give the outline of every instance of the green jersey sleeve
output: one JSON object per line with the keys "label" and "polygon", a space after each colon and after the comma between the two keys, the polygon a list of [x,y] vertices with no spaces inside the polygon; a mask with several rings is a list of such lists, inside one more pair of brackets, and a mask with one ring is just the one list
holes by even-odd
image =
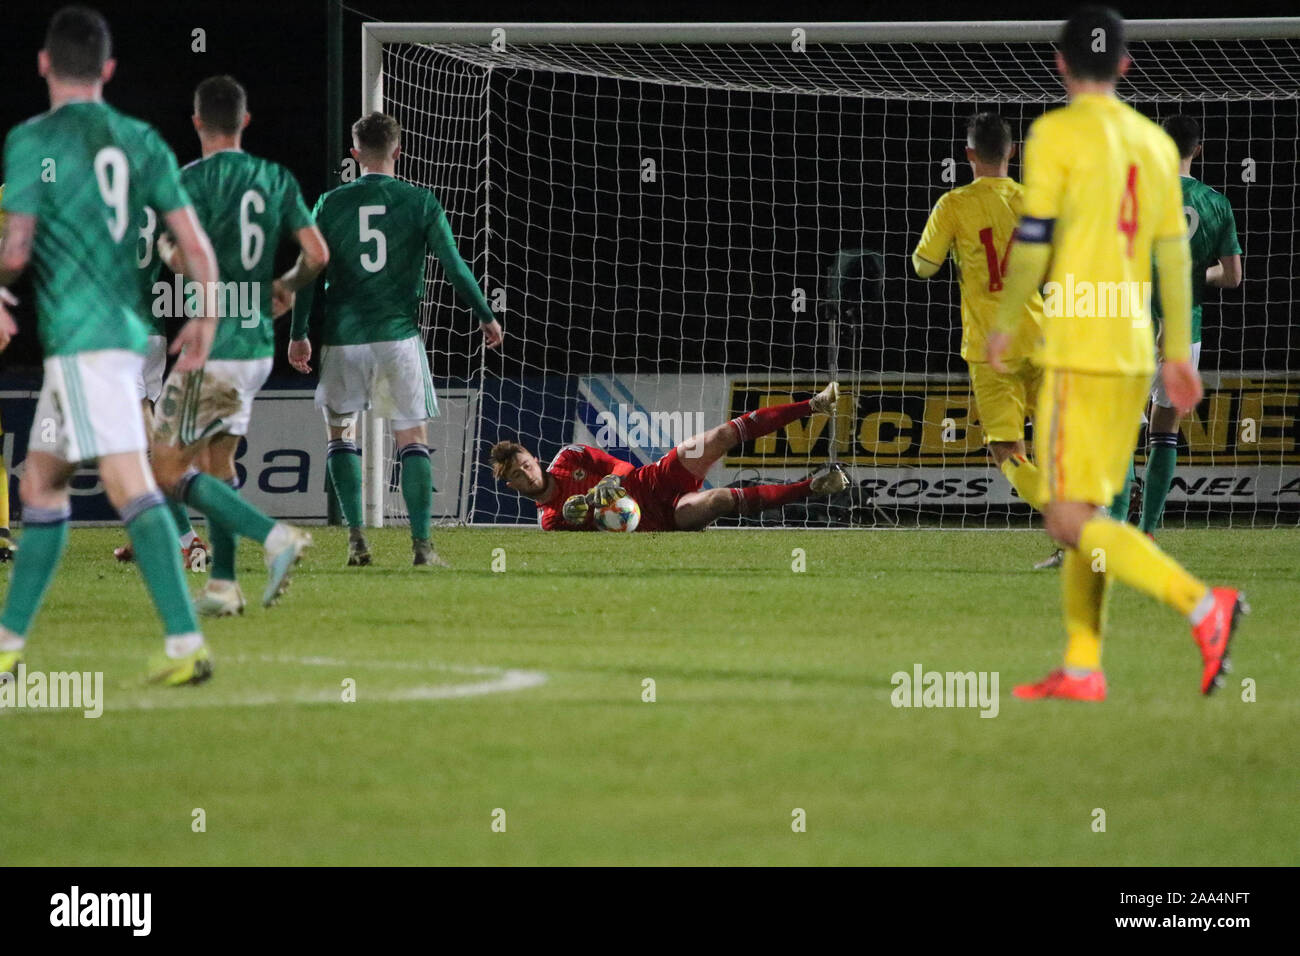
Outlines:
{"label": "green jersey sleeve", "polygon": [[42,156],[28,125],[24,124],[12,129],[6,138],[4,152],[4,186],[3,207],[7,213],[37,215],[40,207],[40,183]]}
{"label": "green jersey sleeve", "polygon": [[160,216],[191,205],[190,199],[181,183],[178,165],[174,155],[156,131],[149,127],[145,133],[146,155],[143,171],[143,185],[146,192],[144,199],[147,204],[157,210]]}
{"label": "green jersey sleeve", "polygon": [[315,218],[306,205],[296,178],[287,169],[282,171],[284,180],[281,201],[282,217],[288,231],[295,233],[314,224]]}
{"label": "green jersey sleeve", "polygon": [[1223,196],[1219,194],[1217,204],[1220,208],[1221,226],[1215,251],[1216,258],[1220,258],[1242,254],[1242,249],[1239,242],[1235,221],[1230,202]]}
{"label": "green jersey sleeve", "polygon": [[427,193],[425,218],[426,226],[426,242],[439,261],[447,277],[464,303],[470,307],[480,322],[484,324],[495,321],[496,317],[488,304],[478,283],[459,252],[443,207],[432,193]]}

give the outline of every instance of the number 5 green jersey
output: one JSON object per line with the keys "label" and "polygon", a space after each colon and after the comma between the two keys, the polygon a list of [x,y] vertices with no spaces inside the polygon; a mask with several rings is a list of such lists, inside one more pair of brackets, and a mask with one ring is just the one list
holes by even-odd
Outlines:
{"label": "number 5 green jersey", "polygon": [[181,181],[192,197],[200,223],[208,234],[216,254],[224,304],[210,356],[222,360],[251,360],[274,355],[274,334],[271,303],[275,253],[282,240],[313,223],[295,179],[283,166],[238,150],[220,150],[181,169]]}
{"label": "number 5 green jersey", "polygon": [[121,349],[144,353],[147,333],[144,318],[148,309],[137,270],[136,240],[148,206],[163,215],[191,204],[180,182],[175,157],[152,126],[121,113],[102,101],[72,101],[13,128],[5,139],[3,208],[10,214],[28,214],[38,218],[32,252],[39,334],[45,356],[70,355],[86,351]]}
{"label": "number 5 green jersey", "polygon": [[[323,345],[345,345],[402,340],[419,334],[418,313],[423,294],[426,253],[433,252],[459,296],[483,324],[495,318],[475,278],[459,254],[443,208],[431,192],[385,174],[370,173],[320,196],[313,213],[331,251],[325,277]],[[292,339],[306,339],[313,296],[311,286],[299,294],[294,311]]]}

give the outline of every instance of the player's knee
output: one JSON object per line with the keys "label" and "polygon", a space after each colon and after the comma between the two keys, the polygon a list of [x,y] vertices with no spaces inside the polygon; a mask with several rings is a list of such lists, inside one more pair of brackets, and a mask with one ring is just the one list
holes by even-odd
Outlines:
{"label": "player's knee", "polygon": [[19,481],[19,499],[25,507],[48,507],[60,489],[56,488],[47,475],[39,469],[26,468]]}
{"label": "player's knee", "polygon": [[359,412],[338,412],[327,407],[324,411],[324,415],[331,440],[344,439],[354,442],[356,435],[356,428]]}
{"label": "player's knee", "polygon": [[151,456],[151,464],[155,481],[164,494],[174,496],[178,483],[187,470],[186,463],[182,457],[172,454],[170,450],[160,452],[156,447]]}
{"label": "player's knee", "polygon": [[395,422],[393,429],[395,445],[400,448],[409,445],[427,445],[425,430],[423,422],[412,424]]}

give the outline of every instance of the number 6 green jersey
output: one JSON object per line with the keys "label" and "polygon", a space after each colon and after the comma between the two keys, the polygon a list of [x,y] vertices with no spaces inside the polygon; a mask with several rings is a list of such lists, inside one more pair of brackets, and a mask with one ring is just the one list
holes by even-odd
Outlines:
{"label": "number 6 green jersey", "polygon": [[39,336],[46,357],[109,349],[145,350],[147,308],[137,269],[136,240],[148,206],[163,215],[191,204],[180,182],[175,157],[152,126],[121,113],[102,101],[74,101],[31,119],[9,131],[4,147],[4,208],[8,213],[34,215],[37,219],[32,255]]}
{"label": "number 6 green jersey", "polygon": [[[433,252],[459,296],[483,324],[496,319],[474,277],[460,255],[443,209],[433,193],[385,174],[370,173],[320,196],[313,213],[331,251],[325,277],[323,345],[345,345],[401,340],[419,334],[418,315],[424,288],[426,253]],[[292,339],[306,339],[313,294],[312,286],[300,293],[294,308]]]}
{"label": "number 6 green jersey", "polygon": [[211,359],[248,360],[273,356],[275,348],[271,301],[275,253],[282,240],[313,223],[293,174],[278,164],[238,150],[220,150],[184,166],[180,179],[193,199],[198,218],[213,243],[225,302],[210,355]]}

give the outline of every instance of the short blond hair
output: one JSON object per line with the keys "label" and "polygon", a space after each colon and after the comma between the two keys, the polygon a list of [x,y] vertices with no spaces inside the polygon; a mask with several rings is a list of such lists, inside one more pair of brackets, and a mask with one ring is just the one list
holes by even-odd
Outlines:
{"label": "short blond hair", "polygon": [[506,471],[510,468],[518,454],[527,453],[527,449],[517,442],[504,440],[493,445],[489,452],[489,460],[491,464],[494,477],[503,481]]}

